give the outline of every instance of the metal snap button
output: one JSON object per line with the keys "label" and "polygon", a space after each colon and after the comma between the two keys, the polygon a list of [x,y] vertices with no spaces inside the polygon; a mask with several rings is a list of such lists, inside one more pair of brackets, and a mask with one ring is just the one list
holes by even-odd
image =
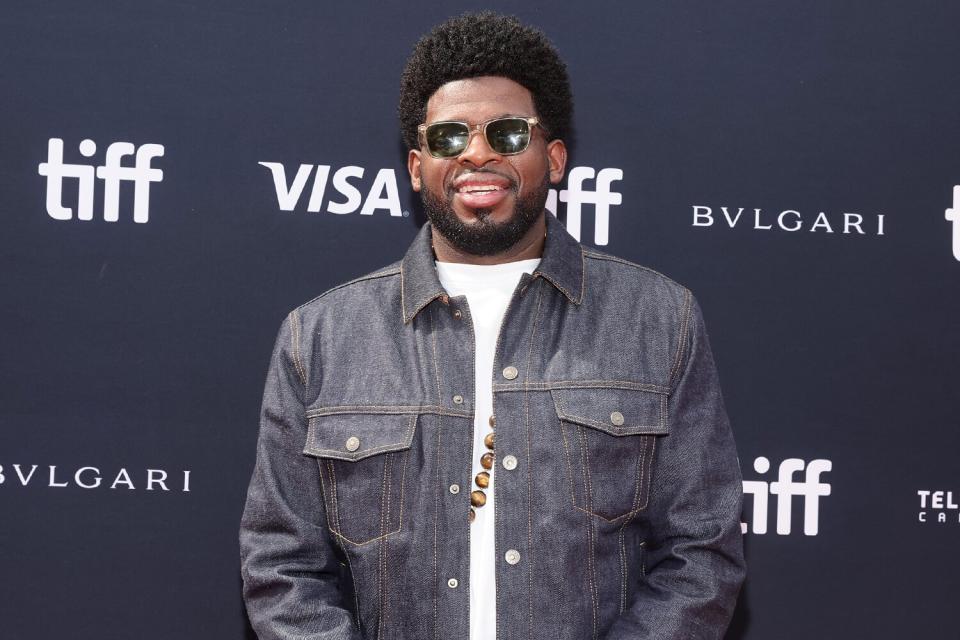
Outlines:
{"label": "metal snap button", "polygon": [[449,486],[449,490],[451,494],[457,494],[460,492],[460,488],[459,484],[454,483]]}
{"label": "metal snap button", "polygon": [[452,399],[455,404],[462,404],[464,400],[464,399],[461,395],[457,394],[458,395],[454,395]]}
{"label": "metal snap button", "polygon": [[458,309],[455,309],[452,314],[454,318],[459,320],[462,316],[462,312]]}
{"label": "metal snap button", "polygon": [[502,464],[504,468],[508,470],[514,470],[517,466],[517,458],[512,455],[508,455],[503,458]]}
{"label": "metal snap button", "polygon": [[610,414],[610,419],[611,423],[617,426],[620,426],[624,424],[624,417],[622,413],[618,411],[615,411]]}
{"label": "metal snap button", "polygon": [[354,436],[350,436],[346,441],[345,445],[347,450],[352,452],[357,450],[360,445],[360,439]]}
{"label": "metal snap button", "polygon": [[512,366],[508,366],[503,369],[502,373],[503,377],[509,380],[515,379],[518,375],[518,371],[516,367]]}
{"label": "metal snap button", "polygon": [[455,578],[450,578],[447,583],[450,588],[456,588],[459,584],[457,579]]}
{"label": "metal snap button", "polygon": [[508,564],[512,565],[516,565],[520,560],[520,552],[514,549],[509,549],[505,554],[505,559]]}

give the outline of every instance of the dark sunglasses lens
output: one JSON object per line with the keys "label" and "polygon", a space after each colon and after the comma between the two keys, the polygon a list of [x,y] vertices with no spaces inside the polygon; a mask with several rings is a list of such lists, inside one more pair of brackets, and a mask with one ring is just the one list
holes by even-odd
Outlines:
{"label": "dark sunglasses lens", "polygon": [[516,154],[526,149],[530,140],[530,128],[527,120],[520,118],[505,118],[488,123],[486,130],[486,136],[491,149],[500,154]]}
{"label": "dark sunglasses lens", "polygon": [[450,123],[438,123],[430,125],[426,128],[426,143],[431,154],[437,157],[452,157],[458,155],[466,148],[469,138],[469,129],[462,123],[448,122]]}

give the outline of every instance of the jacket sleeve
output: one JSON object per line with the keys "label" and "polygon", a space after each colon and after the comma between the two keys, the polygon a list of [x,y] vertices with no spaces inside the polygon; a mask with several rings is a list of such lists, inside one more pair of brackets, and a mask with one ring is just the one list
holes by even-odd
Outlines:
{"label": "jacket sleeve", "polygon": [[690,296],[685,330],[682,334],[681,359],[675,368],[669,401],[670,434],[657,440],[658,456],[647,514],[650,529],[644,550],[645,575],[632,601],[613,625],[605,640],[692,640],[723,639],[746,573],[740,524],[742,493],[742,478],[732,433],[723,403],[716,370],[699,304]]}
{"label": "jacket sleeve", "polygon": [[303,454],[307,425],[303,402],[306,374],[294,339],[301,332],[292,324],[298,317],[292,313],[281,326],[271,360],[264,392],[255,466],[250,483],[240,528],[241,565],[244,597],[251,623],[261,640],[360,640],[360,635],[344,604],[340,580],[340,567],[328,530],[317,461]]}

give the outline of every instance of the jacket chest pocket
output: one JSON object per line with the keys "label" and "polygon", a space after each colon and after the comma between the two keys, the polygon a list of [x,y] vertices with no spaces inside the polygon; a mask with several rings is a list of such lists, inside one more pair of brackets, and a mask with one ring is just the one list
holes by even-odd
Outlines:
{"label": "jacket chest pocket", "polygon": [[340,413],[317,416],[309,418],[307,442],[303,452],[318,459],[328,523],[331,532],[348,544],[362,545],[398,532],[402,527],[404,507],[403,503],[409,453],[417,423],[417,414]]}
{"label": "jacket chest pocket", "polygon": [[551,390],[558,418],[569,475],[571,501],[574,507],[604,520],[613,521],[644,510],[650,497],[653,460],[658,437],[668,434],[667,417],[667,395],[650,391],[597,387]]}

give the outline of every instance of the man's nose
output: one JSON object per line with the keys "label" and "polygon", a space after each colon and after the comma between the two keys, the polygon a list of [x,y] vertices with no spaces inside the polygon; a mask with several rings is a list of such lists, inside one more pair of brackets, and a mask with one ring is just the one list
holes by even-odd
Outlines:
{"label": "man's nose", "polygon": [[500,160],[501,156],[490,147],[482,130],[473,129],[470,133],[470,137],[467,146],[457,159],[461,164],[469,164],[480,167],[490,162],[495,162]]}

